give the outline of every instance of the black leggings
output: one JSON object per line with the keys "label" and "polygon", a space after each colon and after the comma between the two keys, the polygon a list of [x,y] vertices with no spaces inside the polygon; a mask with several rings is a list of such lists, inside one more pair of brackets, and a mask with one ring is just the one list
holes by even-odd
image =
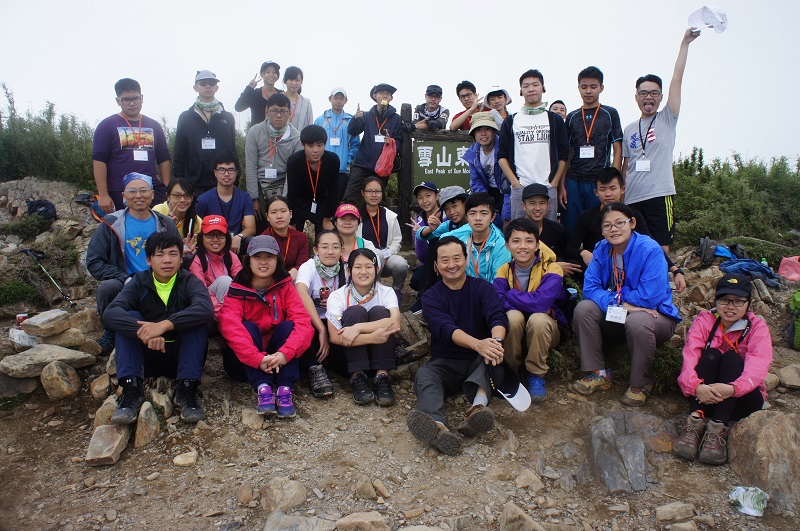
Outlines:
{"label": "black leggings", "polygon": [[[760,389],[756,389],[740,397],[730,397],[717,404],[701,404],[694,395],[689,397],[690,412],[701,410],[708,419],[727,424],[731,421],[736,421],[746,417],[762,408],[764,401]],[[730,350],[724,354],[716,349],[709,348],[704,351],[695,369],[698,376],[707,384],[732,382],[742,374],[744,367],[744,360],[734,351]]]}

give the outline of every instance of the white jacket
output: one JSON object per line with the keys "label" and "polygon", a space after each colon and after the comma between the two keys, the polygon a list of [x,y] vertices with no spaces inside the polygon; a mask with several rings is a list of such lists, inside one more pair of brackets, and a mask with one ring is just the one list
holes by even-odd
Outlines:
{"label": "white jacket", "polygon": [[[400,250],[401,246],[402,236],[401,230],[398,219],[398,215],[392,211],[383,207],[379,207],[384,209],[386,214],[386,218],[388,225],[388,245],[381,250],[385,249],[389,252],[386,257],[397,254]],[[364,223],[370,220],[364,220],[362,219],[357,231],[356,235],[362,238],[362,228]]]}

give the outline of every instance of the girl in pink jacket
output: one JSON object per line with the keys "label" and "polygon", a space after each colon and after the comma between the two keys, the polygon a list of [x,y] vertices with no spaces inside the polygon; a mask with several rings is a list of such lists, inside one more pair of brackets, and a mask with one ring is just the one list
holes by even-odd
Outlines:
{"label": "girl in pink jacket", "polygon": [[219,312],[232,280],[243,268],[237,255],[230,250],[232,238],[228,230],[227,220],[222,216],[213,214],[202,219],[200,236],[197,241],[196,254],[190,266],[190,272],[203,282],[208,289],[214,309],[215,320],[218,320]]}

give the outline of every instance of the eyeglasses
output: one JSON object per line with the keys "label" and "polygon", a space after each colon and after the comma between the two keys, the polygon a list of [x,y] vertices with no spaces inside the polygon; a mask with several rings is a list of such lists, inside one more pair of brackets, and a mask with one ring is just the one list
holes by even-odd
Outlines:
{"label": "eyeglasses", "polygon": [[323,251],[339,251],[341,250],[341,246],[336,244],[332,245],[324,245],[318,246],[319,249]]}
{"label": "eyeglasses", "polygon": [[137,105],[142,102],[142,97],[140,96],[136,96],[138,97],[124,97],[119,99],[120,102],[124,105]]}
{"label": "eyeglasses", "polygon": [[662,95],[662,92],[659,90],[655,90],[647,91],[645,90],[641,90],[637,92],[638,96],[643,98],[649,95],[652,97],[658,97]]}
{"label": "eyeglasses", "polygon": [[467,92],[469,93],[459,94],[458,97],[461,100],[469,98],[470,96],[474,96],[475,93],[471,92]]}
{"label": "eyeglasses", "polygon": [[170,196],[173,200],[178,201],[182,199],[189,200],[193,198],[193,194],[187,194],[171,193]]}
{"label": "eyeglasses", "polygon": [[733,305],[734,307],[739,308],[743,307],[748,301],[747,299],[738,299],[720,298],[716,301],[718,306],[729,306]]}
{"label": "eyeglasses", "polygon": [[601,226],[601,230],[604,232],[608,232],[613,228],[622,229],[626,224],[630,222],[633,218],[629,218],[626,220],[619,220],[613,223],[603,223]]}
{"label": "eyeglasses", "polygon": [[283,110],[271,109],[267,111],[270,115],[277,116],[286,116],[290,114],[290,110]]}
{"label": "eyeglasses", "polygon": [[215,232],[207,233],[204,235],[207,239],[212,240],[224,240],[226,236],[224,233],[217,231],[213,231]]}
{"label": "eyeglasses", "polygon": [[236,168],[215,168],[215,171],[223,175],[235,175],[237,172]]}
{"label": "eyeglasses", "polygon": [[202,80],[197,83],[199,86],[204,87],[213,87],[217,85],[217,82],[215,81]]}
{"label": "eyeglasses", "polygon": [[131,196],[140,195],[146,195],[153,191],[151,188],[141,188],[139,189],[128,189],[124,190],[124,194]]}
{"label": "eyeglasses", "polygon": [[382,190],[364,190],[364,194],[371,195],[378,195],[383,193]]}

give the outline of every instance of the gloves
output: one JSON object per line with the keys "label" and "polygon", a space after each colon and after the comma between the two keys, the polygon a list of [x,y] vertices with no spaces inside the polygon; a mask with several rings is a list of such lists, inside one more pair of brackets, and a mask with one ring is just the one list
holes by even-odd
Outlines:
{"label": "gloves", "polygon": [[208,288],[210,294],[216,297],[217,301],[221,304],[224,302],[224,298],[227,294],[231,283],[232,283],[232,277],[225,275],[217,278]]}
{"label": "gloves", "polygon": [[439,129],[439,123],[434,119],[427,119],[426,122],[428,126],[429,130],[434,131]]}
{"label": "gloves", "polygon": [[410,134],[416,131],[416,127],[414,123],[408,122],[410,123],[404,123],[401,128],[402,131],[407,133]]}

